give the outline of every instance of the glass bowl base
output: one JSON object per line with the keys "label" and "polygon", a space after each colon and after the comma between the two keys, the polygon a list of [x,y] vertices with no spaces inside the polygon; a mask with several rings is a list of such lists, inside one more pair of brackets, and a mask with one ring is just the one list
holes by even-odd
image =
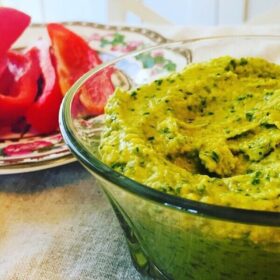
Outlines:
{"label": "glass bowl base", "polygon": [[109,200],[114,211],[125,234],[126,239],[130,253],[132,261],[134,266],[141,275],[143,280],[150,280],[154,279],[161,280],[171,280],[161,272],[157,266],[152,263],[143,251],[138,240],[133,231],[130,225],[129,225],[124,217],[125,214],[120,210],[120,206],[118,206],[116,201],[107,193],[106,193]]}

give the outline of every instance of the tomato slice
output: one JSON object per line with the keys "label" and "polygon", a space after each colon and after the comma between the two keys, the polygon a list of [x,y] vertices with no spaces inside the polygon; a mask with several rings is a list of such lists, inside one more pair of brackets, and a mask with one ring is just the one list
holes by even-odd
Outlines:
{"label": "tomato slice", "polygon": [[29,24],[31,19],[28,15],[22,12],[15,9],[4,7],[0,7],[0,32],[1,36],[0,53],[0,61],[1,61],[3,57],[4,57],[11,46],[22,33],[26,28]]}
{"label": "tomato slice", "polygon": [[59,82],[62,93],[65,94],[78,78],[86,72],[95,67],[102,62],[98,55],[96,51],[90,48],[87,42],[82,38],[62,25],[53,23],[47,25],[48,32],[51,40],[51,43],[54,55],[56,59],[56,66],[58,74]]}
{"label": "tomato slice", "polygon": [[26,119],[28,124],[39,133],[49,133],[55,131],[58,127],[58,115],[60,104],[62,100],[62,95],[59,87],[57,75],[54,67],[52,61],[51,55],[49,51],[50,47],[48,43],[43,41],[39,41],[34,48],[40,63],[40,69],[41,73],[40,77],[41,88],[41,92],[39,96],[35,101],[29,108],[26,114]]}
{"label": "tomato slice", "polygon": [[37,81],[40,73],[39,70],[39,63],[35,54],[34,51],[29,51],[25,56],[19,53],[13,52],[8,52],[8,70],[12,75],[13,83],[9,85],[6,92],[0,92],[0,120],[2,124],[11,124],[24,115],[27,109],[35,99],[37,92]]}

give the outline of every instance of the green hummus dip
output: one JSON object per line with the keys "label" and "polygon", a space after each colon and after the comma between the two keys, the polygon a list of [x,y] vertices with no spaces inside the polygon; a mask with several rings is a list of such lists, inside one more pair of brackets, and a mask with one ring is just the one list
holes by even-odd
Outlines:
{"label": "green hummus dip", "polygon": [[[241,58],[221,57],[205,63],[192,64],[180,72],[127,92],[118,89],[110,99],[106,107],[106,124],[99,148],[100,159],[115,170],[150,187],[166,193],[185,198],[213,204],[242,208],[280,212],[280,66],[268,62],[259,58]],[[280,228],[236,223],[191,215],[132,196],[114,194],[133,224],[132,229],[138,237],[142,249],[148,260],[153,262],[169,279],[261,279],[279,279],[280,271]],[[139,253],[133,253],[135,245],[131,247],[132,256]]]}
{"label": "green hummus dip", "polygon": [[223,57],[204,63],[192,64],[179,73],[173,74],[164,79],[158,80],[129,92],[124,92],[118,89],[106,105],[106,129],[103,135],[99,149],[102,161],[114,169],[135,180],[160,191],[186,198],[208,203],[242,208],[275,211],[280,211],[280,149],[278,145],[280,141],[280,66],[268,62],[260,58],[248,58],[234,59],[230,57]]}

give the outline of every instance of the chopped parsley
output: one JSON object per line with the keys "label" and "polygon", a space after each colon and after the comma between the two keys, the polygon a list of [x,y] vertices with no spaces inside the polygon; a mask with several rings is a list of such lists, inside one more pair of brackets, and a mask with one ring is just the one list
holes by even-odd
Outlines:
{"label": "chopped parsley", "polygon": [[219,161],[219,155],[214,151],[212,151],[211,156],[211,157],[217,164]]}

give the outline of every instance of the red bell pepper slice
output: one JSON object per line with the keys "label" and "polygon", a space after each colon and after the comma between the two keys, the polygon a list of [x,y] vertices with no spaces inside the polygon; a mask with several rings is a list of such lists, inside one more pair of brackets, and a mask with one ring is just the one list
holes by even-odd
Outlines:
{"label": "red bell pepper slice", "polygon": [[[5,122],[13,121],[15,116],[13,111],[9,111],[10,106],[13,101],[9,98],[5,99],[8,101],[4,109],[3,106],[3,95],[8,95],[8,91],[11,91],[10,87],[14,80],[14,76],[16,69],[13,70],[14,73],[11,72],[12,65],[15,64],[15,65],[20,64],[17,70],[22,71],[26,71],[22,69],[27,67],[27,61],[24,62],[20,57],[20,55],[10,54],[8,58],[7,54],[8,50],[29,24],[31,19],[29,16],[22,12],[15,9],[4,7],[0,7],[0,32],[1,36],[0,53],[0,118],[1,124],[5,119]],[[18,82],[16,87],[20,87],[19,84],[22,83],[22,80]],[[22,108],[17,112],[21,113],[23,111]],[[17,109],[22,106],[16,105]],[[15,90],[14,95],[18,94]],[[9,114],[5,115],[8,110]]]}
{"label": "red bell pepper slice", "polygon": [[52,49],[57,62],[57,69],[60,87],[63,94],[65,94],[78,78],[88,71],[96,66],[102,62],[97,53],[97,52],[90,48],[87,42],[82,38],[78,35],[63,26],[64,25],[52,23],[47,25],[48,32],[51,40]]}
{"label": "red bell pepper slice", "polygon": [[[79,36],[66,28],[60,24],[48,24],[47,28],[49,33],[53,50],[57,63],[57,68],[60,86],[63,93],[65,94],[78,78],[91,69],[102,63],[96,51],[90,48],[87,42]],[[87,114],[96,115],[103,113],[106,102],[108,98],[114,91],[114,87],[111,80],[111,75],[115,70],[111,68],[98,73],[87,82],[80,91],[79,96],[79,101],[83,106]]]}
{"label": "red bell pepper slice", "polygon": [[111,80],[111,76],[115,71],[115,69],[111,67],[103,70],[99,72],[90,78],[80,90],[79,100],[86,110],[87,113],[91,115],[99,115],[104,113],[104,108],[109,96],[113,94],[114,90],[114,86]]}
{"label": "red bell pepper slice", "polygon": [[53,65],[51,55],[49,51],[50,46],[44,41],[39,41],[34,48],[40,62],[41,74],[42,91],[37,99],[29,108],[26,114],[26,119],[28,124],[39,133],[49,133],[55,131],[58,127],[58,115],[60,104],[62,100],[62,96],[58,82],[57,74]]}
{"label": "red bell pepper slice", "polygon": [[[29,24],[31,19],[28,15],[22,12],[15,9],[4,7],[0,7],[0,32],[1,36],[0,53],[0,61],[4,58],[7,52],[10,48],[11,46],[22,33],[26,28]],[[1,75],[1,70],[0,73]]]}
{"label": "red bell pepper slice", "polygon": [[31,51],[24,55],[14,52],[8,52],[8,71],[12,74],[14,82],[8,87],[8,91],[4,92],[0,92],[0,122],[3,124],[11,124],[15,122],[18,118],[23,116],[30,105],[31,105],[35,98],[37,93],[37,81],[40,73],[39,70],[39,63],[35,53],[32,49]]}
{"label": "red bell pepper slice", "polygon": [[14,81],[14,76],[10,70],[9,67],[8,62],[6,59],[5,67],[2,72],[2,74],[0,76],[0,94],[4,94],[8,95],[10,88],[11,85]]}
{"label": "red bell pepper slice", "polygon": [[7,67],[7,57],[5,56],[1,58],[0,59],[0,79],[2,74],[4,72]]}

